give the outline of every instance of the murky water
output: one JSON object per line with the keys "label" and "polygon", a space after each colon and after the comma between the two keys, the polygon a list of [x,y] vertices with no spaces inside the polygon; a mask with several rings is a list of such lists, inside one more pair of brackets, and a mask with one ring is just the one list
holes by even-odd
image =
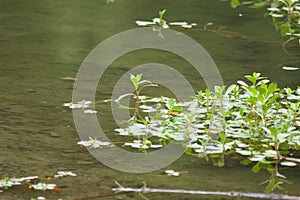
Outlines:
{"label": "murky water", "polygon": [[[216,63],[226,84],[233,83],[247,74],[257,71],[284,86],[300,86],[299,71],[292,72],[281,70],[283,65],[299,67],[299,47],[291,43],[287,49],[292,55],[286,55],[282,50],[281,45],[284,40],[269,26],[271,19],[263,17],[264,11],[244,8],[232,10],[227,2],[200,0],[181,1],[177,0],[168,1],[150,0],[139,1],[127,0],[116,0],[114,4],[106,5],[104,0],[81,1],[77,0],[51,1],[43,0],[39,1],[1,0],[0,4],[1,34],[0,43],[1,47],[0,90],[1,139],[0,178],[38,175],[43,181],[55,183],[60,186],[64,186],[63,190],[46,192],[33,191],[19,185],[0,194],[0,199],[28,199],[42,195],[50,199],[72,199],[89,197],[110,193],[115,180],[128,187],[141,187],[143,182],[153,188],[225,191],[262,192],[264,187],[259,184],[269,177],[265,172],[255,174],[250,171],[250,167],[240,166],[237,161],[228,161],[224,168],[215,168],[211,164],[192,156],[184,156],[167,168],[185,172],[179,177],[171,177],[164,175],[162,170],[146,174],[131,174],[118,172],[103,165],[76,144],[79,140],[70,110],[62,106],[63,102],[71,102],[73,82],[61,80],[62,77],[75,77],[81,63],[85,57],[98,43],[115,34],[136,27],[134,20],[150,20],[157,15],[158,10],[167,9],[165,18],[169,21],[184,21],[195,22],[199,24],[196,28],[190,29],[175,28],[196,40],[205,47]],[[147,50],[126,55],[116,60],[104,75],[98,88],[97,99],[101,100],[109,98],[114,84],[126,71],[134,66],[149,62],[163,63],[172,66],[188,78],[195,89],[205,88],[204,83],[187,64],[173,55]],[[99,105],[98,117],[105,130],[114,142],[123,139],[111,133],[115,127],[108,105]],[[281,169],[293,184],[286,186],[288,194],[299,195],[300,173],[299,168]],[[149,199],[209,199],[208,195],[204,197],[188,195],[146,194]],[[52,175],[61,170],[74,171],[78,176],[52,180],[46,180],[45,175]],[[223,27],[221,34],[200,31],[207,22],[213,22],[211,29],[218,29],[219,25]],[[105,199],[143,199],[138,194],[120,194]]]}

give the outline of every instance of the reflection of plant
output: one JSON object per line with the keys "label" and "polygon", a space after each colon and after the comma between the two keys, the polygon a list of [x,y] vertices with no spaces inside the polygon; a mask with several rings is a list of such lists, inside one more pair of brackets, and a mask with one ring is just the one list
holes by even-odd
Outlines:
{"label": "reflection of plant", "polygon": [[[252,161],[257,163],[252,167],[253,172],[257,172],[262,168],[266,169],[271,174],[271,178],[267,182],[266,192],[281,188],[280,184],[288,182],[283,175],[278,172],[278,166],[295,166],[300,164],[300,158],[294,158],[292,152],[300,150],[300,86],[296,91],[289,88],[279,89],[276,83],[270,83],[265,77],[261,77],[260,73],[254,73],[245,77],[251,82],[249,84],[243,81],[238,81],[238,85],[234,84],[227,88],[223,87],[216,87],[215,91],[207,90],[198,92],[193,101],[187,102],[178,102],[174,99],[165,97],[145,98],[139,98],[138,107],[145,113],[156,113],[137,120],[127,128],[115,129],[122,135],[129,135],[143,138],[138,144],[130,145],[135,148],[141,149],[146,148],[151,148],[151,141],[159,140],[161,145],[165,145],[171,141],[176,141],[181,142],[187,148],[186,153],[196,155],[212,161],[214,165],[221,167],[224,166],[224,156],[234,152],[248,158],[240,163],[249,165]],[[153,148],[159,148],[156,144]]]}

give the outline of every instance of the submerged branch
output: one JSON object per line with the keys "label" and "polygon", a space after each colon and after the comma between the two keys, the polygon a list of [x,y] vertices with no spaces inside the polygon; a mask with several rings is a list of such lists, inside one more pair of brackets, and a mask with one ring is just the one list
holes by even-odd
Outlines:
{"label": "submerged branch", "polygon": [[234,192],[235,191],[230,192],[210,191],[189,190],[175,189],[160,189],[143,187],[139,188],[126,188],[121,185],[117,182],[114,182],[117,184],[118,188],[112,188],[113,191],[124,192],[148,193],[169,193],[188,194],[209,195],[218,195],[236,197],[241,197],[260,198],[264,199],[281,200],[299,200],[300,198],[299,196],[293,196],[278,194],[270,194],[254,193]]}
{"label": "submerged branch", "polygon": [[283,43],[282,45],[282,49],[286,55],[292,56],[292,54],[288,52],[287,48],[286,50],[286,45],[290,42],[298,38],[295,37],[292,37],[290,38]]}

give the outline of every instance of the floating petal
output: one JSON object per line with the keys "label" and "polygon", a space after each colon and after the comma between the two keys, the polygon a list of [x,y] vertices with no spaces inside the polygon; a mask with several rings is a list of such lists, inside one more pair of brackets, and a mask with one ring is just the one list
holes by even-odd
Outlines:
{"label": "floating petal", "polygon": [[286,66],[283,66],[282,69],[289,71],[294,71],[299,69],[300,68]]}
{"label": "floating petal", "polygon": [[293,166],[297,166],[298,165],[294,162],[286,161],[279,163],[283,166],[289,166],[289,167]]}

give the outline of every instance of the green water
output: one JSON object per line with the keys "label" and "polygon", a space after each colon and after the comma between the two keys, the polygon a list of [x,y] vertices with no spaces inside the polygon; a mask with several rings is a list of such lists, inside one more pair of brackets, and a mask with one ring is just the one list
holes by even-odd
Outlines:
{"label": "green water", "polygon": [[[259,184],[268,178],[268,174],[264,172],[255,174],[250,171],[250,167],[240,166],[238,161],[229,160],[224,168],[215,168],[209,163],[196,157],[184,156],[167,168],[185,172],[179,177],[171,177],[164,175],[162,170],[146,174],[131,174],[118,172],[103,165],[76,144],[79,140],[74,124],[71,110],[61,106],[63,102],[71,102],[73,82],[61,80],[62,77],[75,77],[81,63],[90,51],[103,40],[120,32],[137,27],[133,21],[140,20],[150,20],[157,15],[158,10],[167,8],[166,20],[195,22],[200,25],[192,29],[175,28],[201,43],[215,61],[226,84],[232,83],[255,71],[260,72],[283,87],[288,86],[295,87],[300,84],[299,71],[291,72],[280,69],[284,65],[299,67],[299,48],[292,43],[287,48],[292,55],[288,56],[282,50],[281,45],[284,40],[274,31],[269,18],[263,18],[264,11],[244,8],[232,10],[227,2],[200,0],[181,1],[177,0],[160,1],[156,0],[118,0],[107,6],[103,0],[81,1],[77,0],[51,1],[42,0],[38,1],[2,0],[0,4],[0,17],[1,21],[0,36],[0,53],[1,59],[0,78],[0,125],[1,142],[0,151],[0,178],[38,175],[44,181],[54,183],[60,186],[66,186],[60,191],[43,192],[30,190],[20,185],[0,193],[0,199],[28,199],[42,195],[50,199],[73,199],[110,193],[115,180],[128,187],[141,187],[144,181],[149,187],[158,188],[224,191],[263,192],[264,186]],[[155,62],[167,64],[177,69],[189,79],[195,89],[203,89],[205,85],[189,66],[180,59],[168,54],[148,50],[125,55],[114,62],[104,75],[97,93],[97,99],[101,100],[109,98],[114,84],[122,74],[134,66],[149,62]],[[115,126],[108,105],[97,105],[99,109],[98,117],[108,135],[115,141],[122,139],[112,133]],[[285,186],[289,194],[300,195],[299,186],[300,175],[299,168],[281,169],[293,184]],[[145,194],[150,199],[209,199],[208,195],[204,197],[187,195]],[[44,175],[54,175],[59,170],[73,171],[79,176],[60,179],[45,180]],[[208,22],[214,22],[214,29],[225,25],[223,35],[211,32],[204,32],[199,29]],[[119,194],[105,199],[143,199],[137,194]],[[243,16],[239,17],[240,12]]]}

